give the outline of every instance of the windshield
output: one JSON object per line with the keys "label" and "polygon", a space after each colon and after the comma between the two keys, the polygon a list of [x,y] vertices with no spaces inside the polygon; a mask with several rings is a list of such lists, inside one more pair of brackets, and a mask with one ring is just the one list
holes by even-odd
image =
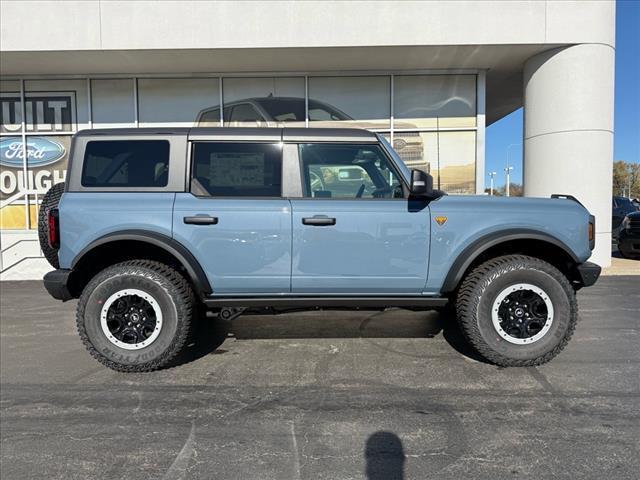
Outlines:
{"label": "windshield", "polygon": [[[275,97],[257,100],[257,102],[273,120],[282,122],[291,121],[305,121],[305,104],[304,99],[292,98],[279,98]],[[326,104],[310,99],[308,103],[309,113],[309,120],[349,120],[350,118],[342,112]]]}

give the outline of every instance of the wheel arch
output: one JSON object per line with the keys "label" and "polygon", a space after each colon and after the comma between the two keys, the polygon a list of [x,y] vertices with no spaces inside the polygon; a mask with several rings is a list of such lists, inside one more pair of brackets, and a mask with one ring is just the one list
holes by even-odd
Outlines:
{"label": "wheel arch", "polygon": [[77,295],[94,274],[110,265],[123,261],[135,259],[144,259],[160,261],[180,270],[191,284],[197,295],[201,297],[211,293],[212,289],[206,274],[197,260],[189,250],[176,240],[166,235],[156,232],[133,230],[124,230],[110,233],[96,239],[79,252],[72,261],[71,268],[75,274],[73,293]]}
{"label": "wheel arch", "polygon": [[491,258],[503,255],[519,253],[524,254],[547,261],[559,269],[574,284],[580,279],[576,267],[581,261],[565,243],[553,236],[539,231],[524,229],[512,229],[507,231],[492,232],[477,239],[465,248],[457,257],[451,266],[445,278],[441,291],[445,293],[451,293],[455,291],[462,280],[475,266]]}

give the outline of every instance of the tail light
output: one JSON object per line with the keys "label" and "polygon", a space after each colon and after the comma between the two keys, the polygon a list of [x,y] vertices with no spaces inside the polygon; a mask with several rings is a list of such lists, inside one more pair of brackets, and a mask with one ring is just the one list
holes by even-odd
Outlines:
{"label": "tail light", "polygon": [[589,246],[592,251],[595,247],[595,217],[591,214],[589,218],[588,231]]}
{"label": "tail light", "polygon": [[56,249],[59,248],[60,244],[59,215],[59,212],[57,208],[53,208],[48,211],[48,242],[51,247]]}

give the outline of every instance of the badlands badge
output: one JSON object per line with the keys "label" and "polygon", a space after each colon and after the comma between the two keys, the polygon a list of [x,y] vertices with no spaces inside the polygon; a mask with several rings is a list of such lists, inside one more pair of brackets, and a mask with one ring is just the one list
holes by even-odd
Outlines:
{"label": "badlands badge", "polygon": [[447,221],[448,218],[445,216],[436,216],[434,219],[439,226],[443,226]]}

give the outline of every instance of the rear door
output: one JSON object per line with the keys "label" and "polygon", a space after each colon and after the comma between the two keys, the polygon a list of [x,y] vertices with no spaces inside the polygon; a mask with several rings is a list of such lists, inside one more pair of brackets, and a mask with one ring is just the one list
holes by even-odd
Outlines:
{"label": "rear door", "polygon": [[286,293],[290,291],[291,247],[291,210],[289,201],[282,197],[282,146],[279,140],[246,143],[193,141],[191,147],[191,174],[189,192],[176,194],[173,217],[174,238],[190,249],[205,271],[215,294],[245,293],[249,294],[272,293]]}
{"label": "rear door", "polygon": [[424,288],[427,276],[430,231],[429,210],[426,204],[415,205],[408,200],[401,176],[383,150],[376,144],[346,144],[310,143],[299,145],[299,159],[302,182],[302,199],[292,199],[293,221],[292,293],[330,294],[420,294]]}

